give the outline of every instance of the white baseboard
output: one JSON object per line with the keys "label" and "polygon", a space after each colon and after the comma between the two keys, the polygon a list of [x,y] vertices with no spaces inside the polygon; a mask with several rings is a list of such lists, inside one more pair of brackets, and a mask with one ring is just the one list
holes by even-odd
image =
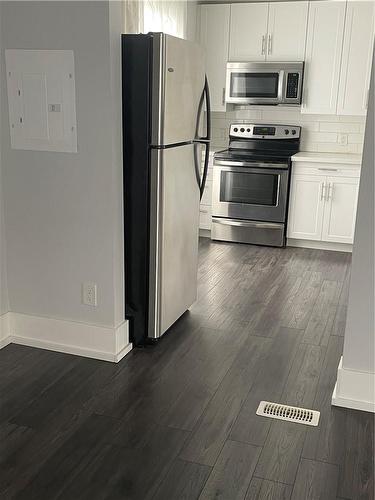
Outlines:
{"label": "white baseboard", "polygon": [[209,229],[204,228],[200,228],[199,231],[199,236],[202,237],[211,238],[211,230]]}
{"label": "white baseboard", "polygon": [[133,348],[129,342],[128,321],[124,322],[116,328],[106,327],[70,321],[40,317],[11,312],[6,314],[6,329],[7,335],[0,339],[0,348],[12,343],[83,356],[117,363]]}
{"label": "white baseboard", "polygon": [[375,373],[361,372],[345,369],[342,365],[342,357],[338,367],[338,373],[337,380],[332,397],[332,405],[375,413]]}
{"label": "white baseboard", "polygon": [[287,238],[287,246],[292,247],[310,248],[314,249],[318,249],[343,252],[352,253],[353,245],[343,243],[327,242],[311,240],[297,239],[291,238]]}
{"label": "white baseboard", "polygon": [[353,245],[349,244],[342,243],[328,242],[309,240],[289,238],[287,238],[287,247],[298,247],[305,248],[318,249],[343,252],[352,253]]}
{"label": "white baseboard", "polygon": [[10,343],[10,339],[9,320],[9,314],[11,313],[5,313],[1,315],[0,316],[0,349],[4,347]]}

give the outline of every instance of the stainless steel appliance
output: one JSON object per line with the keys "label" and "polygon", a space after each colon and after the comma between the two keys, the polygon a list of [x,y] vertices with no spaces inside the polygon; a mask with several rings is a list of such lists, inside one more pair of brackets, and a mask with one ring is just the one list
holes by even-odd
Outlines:
{"label": "stainless steel appliance", "polygon": [[290,157],[299,150],[300,136],[300,127],[287,125],[232,124],[230,128],[230,136],[229,149],[215,153],[214,158],[212,224],[211,239],[285,247],[291,163]]}
{"label": "stainless steel appliance", "polygon": [[303,74],[304,66],[304,62],[282,62],[278,63],[262,62],[229,62],[227,65],[226,88],[226,102],[237,104],[251,104],[290,105],[300,105],[302,97]]}
{"label": "stainless steel appliance", "polygon": [[[130,334],[132,342],[137,345],[160,337],[190,306],[196,300],[197,286],[198,233],[200,196],[203,191],[208,162],[210,130],[209,118],[210,114],[208,85],[205,78],[203,52],[197,44],[160,33],[150,33],[146,35],[123,35],[122,39],[124,191],[125,261],[125,315],[130,321]],[[200,178],[200,146],[206,149],[205,171]],[[205,126],[201,126],[201,118],[204,101],[206,99],[207,119]],[[201,128],[205,128],[206,135],[202,137]]]}

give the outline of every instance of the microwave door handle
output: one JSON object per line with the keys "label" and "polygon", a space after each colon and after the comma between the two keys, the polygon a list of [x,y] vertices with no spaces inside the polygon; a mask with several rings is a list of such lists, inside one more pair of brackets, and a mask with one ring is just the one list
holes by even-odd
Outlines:
{"label": "microwave door handle", "polygon": [[286,77],[285,72],[284,70],[280,70],[279,74],[278,91],[278,101],[281,103],[283,100],[283,91],[286,84],[286,82],[284,81]]}

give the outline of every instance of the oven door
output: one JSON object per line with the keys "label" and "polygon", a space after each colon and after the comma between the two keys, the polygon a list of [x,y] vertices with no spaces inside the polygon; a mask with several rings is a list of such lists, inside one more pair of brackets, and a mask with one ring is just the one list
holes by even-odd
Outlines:
{"label": "oven door", "polygon": [[213,193],[213,217],[221,217],[235,219],[284,223],[286,219],[287,199],[289,176],[289,169],[288,164],[266,164],[217,161],[214,166]]}

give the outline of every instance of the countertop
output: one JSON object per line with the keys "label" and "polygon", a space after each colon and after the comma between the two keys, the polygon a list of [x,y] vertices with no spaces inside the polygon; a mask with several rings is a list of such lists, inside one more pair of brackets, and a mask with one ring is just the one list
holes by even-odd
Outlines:
{"label": "countertop", "polygon": [[306,162],[325,163],[342,164],[349,165],[361,165],[362,161],[362,155],[358,154],[329,153],[307,152],[300,151],[300,152],[292,156],[292,161],[297,162]]}

